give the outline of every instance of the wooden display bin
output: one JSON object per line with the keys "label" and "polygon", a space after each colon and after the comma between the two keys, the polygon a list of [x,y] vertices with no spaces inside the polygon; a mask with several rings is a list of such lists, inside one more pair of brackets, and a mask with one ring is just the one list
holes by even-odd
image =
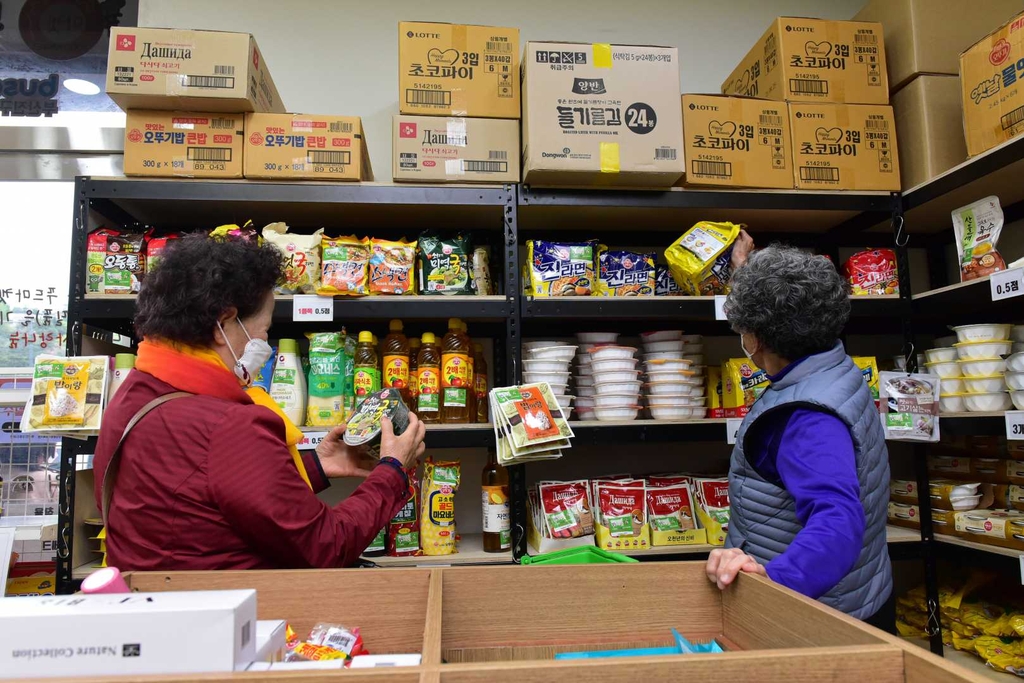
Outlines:
{"label": "wooden display bin", "polygon": [[[467,567],[364,570],[133,573],[126,576],[132,590],[151,591],[256,588],[260,619],[287,619],[300,635],[320,620],[360,627],[367,647],[373,653],[422,653],[422,666],[402,670],[273,672],[145,677],[145,681],[372,681],[378,683],[508,683],[608,681],[719,683],[734,680],[786,683],[825,680],[860,683],[983,681],[975,674],[760,577],[743,575],[725,592],[708,583],[702,562],[603,565]],[[553,661],[557,652],[671,645],[672,626],[694,641],[716,638],[726,653],[614,659]]]}

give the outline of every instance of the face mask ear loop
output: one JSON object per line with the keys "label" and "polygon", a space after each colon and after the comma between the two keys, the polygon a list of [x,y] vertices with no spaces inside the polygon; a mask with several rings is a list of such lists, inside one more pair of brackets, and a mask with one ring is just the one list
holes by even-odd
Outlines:
{"label": "face mask ear loop", "polygon": [[252,339],[244,325],[238,317],[236,315],[236,321],[239,325],[243,332],[246,336],[248,341],[252,341]]}
{"label": "face mask ear loop", "polygon": [[234,350],[228,339],[226,334],[219,320],[215,322],[224,337],[226,345],[229,347],[229,351],[237,364],[241,360]]}

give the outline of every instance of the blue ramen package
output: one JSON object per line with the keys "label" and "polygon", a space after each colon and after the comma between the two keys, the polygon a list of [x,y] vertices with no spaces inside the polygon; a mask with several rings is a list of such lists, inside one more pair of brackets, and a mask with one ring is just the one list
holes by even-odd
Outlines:
{"label": "blue ramen package", "polygon": [[596,294],[600,296],[653,296],[655,292],[655,253],[637,253],[629,251],[610,251],[603,244],[599,248],[599,279]]}
{"label": "blue ramen package", "polygon": [[527,242],[529,266],[526,294],[541,297],[588,296],[593,294],[597,284],[595,256],[597,249],[597,241],[573,242],[551,242],[539,240],[531,240]]}
{"label": "blue ramen package", "polygon": [[684,296],[684,293],[674,279],[668,266],[660,264],[656,266],[655,287],[655,292],[656,296]]}

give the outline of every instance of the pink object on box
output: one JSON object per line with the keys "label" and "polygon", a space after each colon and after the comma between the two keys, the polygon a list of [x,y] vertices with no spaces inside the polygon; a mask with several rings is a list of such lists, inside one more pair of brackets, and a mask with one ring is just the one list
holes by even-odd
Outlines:
{"label": "pink object on box", "polygon": [[82,581],[81,590],[82,593],[93,594],[106,593],[110,594],[117,593],[130,593],[131,591],[129,587],[122,577],[119,570],[115,567],[107,567],[96,570]]}

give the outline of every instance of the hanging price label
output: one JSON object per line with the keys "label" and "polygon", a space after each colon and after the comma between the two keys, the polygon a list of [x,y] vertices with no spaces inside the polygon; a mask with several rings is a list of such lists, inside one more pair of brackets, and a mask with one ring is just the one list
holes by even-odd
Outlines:
{"label": "hanging price label", "polygon": [[302,440],[296,446],[298,450],[314,450],[324,438],[328,435],[328,431],[317,431],[315,432],[304,432]]}
{"label": "hanging price label", "polygon": [[727,444],[732,445],[736,445],[738,432],[743,421],[743,418],[729,418],[726,420]]}
{"label": "hanging price label", "polygon": [[315,295],[295,295],[293,299],[293,307],[292,318],[293,322],[329,322],[334,320],[334,299],[330,297],[323,297]]}
{"label": "hanging price label", "polygon": [[1024,411],[1007,411],[1005,414],[1006,436],[1007,440],[1024,440]]}
{"label": "hanging price label", "polygon": [[717,295],[714,297],[715,313],[715,319],[719,321],[726,321],[727,317],[725,311],[725,304],[727,297],[724,295]]}
{"label": "hanging price label", "polygon": [[997,301],[1024,295],[1024,269],[1020,268],[997,272],[992,274],[990,278],[991,297],[992,301]]}

